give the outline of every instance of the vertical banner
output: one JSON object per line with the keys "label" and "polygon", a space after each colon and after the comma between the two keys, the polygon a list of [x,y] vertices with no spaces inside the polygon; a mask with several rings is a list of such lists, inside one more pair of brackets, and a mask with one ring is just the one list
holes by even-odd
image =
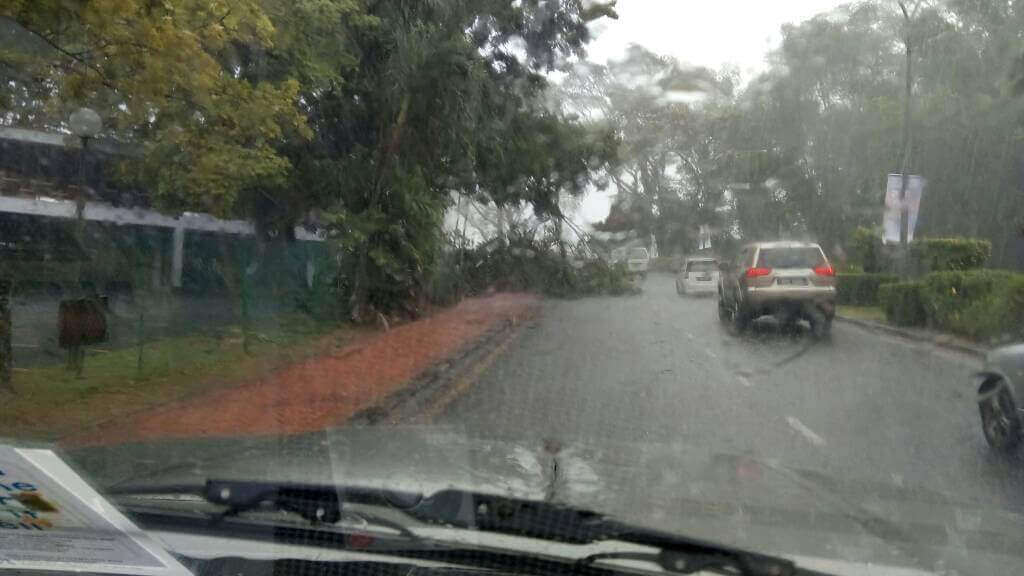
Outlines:
{"label": "vertical banner", "polygon": [[698,235],[698,249],[702,250],[711,248],[711,239],[712,235],[710,226],[706,225],[700,225]]}
{"label": "vertical banner", "polygon": [[927,180],[918,175],[908,175],[907,180],[906,192],[904,202],[900,202],[900,191],[902,183],[902,174],[888,174],[885,201],[885,210],[883,216],[883,244],[900,244],[901,206],[906,205],[908,209],[908,242],[913,240],[921,199]]}

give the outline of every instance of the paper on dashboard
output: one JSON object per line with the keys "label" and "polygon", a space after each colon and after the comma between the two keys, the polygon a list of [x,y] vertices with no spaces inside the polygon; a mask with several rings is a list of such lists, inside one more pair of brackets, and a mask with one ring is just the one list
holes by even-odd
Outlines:
{"label": "paper on dashboard", "polygon": [[24,448],[0,445],[0,571],[5,570],[102,574],[134,574],[142,576],[185,576],[191,574],[155,540],[137,527],[94,489],[51,450]]}

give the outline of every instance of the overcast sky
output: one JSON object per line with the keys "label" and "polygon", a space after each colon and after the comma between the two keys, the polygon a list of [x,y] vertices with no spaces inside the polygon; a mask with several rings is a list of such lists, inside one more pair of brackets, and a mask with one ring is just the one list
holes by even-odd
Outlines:
{"label": "overcast sky", "polygon": [[[673,56],[683,63],[717,69],[727,65],[736,67],[746,80],[765,68],[765,55],[780,42],[780,27],[787,22],[798,23],[851,0],[619,0],[616,9],[619,15],[618,20],[603,19],[592,26],[595,38],[588,47],[588,59],[599,63],[621,58],[630,44],[639,44],[656,53]],[[607,215],[610,193],[590,193],[583,201],[578,219],[585,222],[599,221]]]}

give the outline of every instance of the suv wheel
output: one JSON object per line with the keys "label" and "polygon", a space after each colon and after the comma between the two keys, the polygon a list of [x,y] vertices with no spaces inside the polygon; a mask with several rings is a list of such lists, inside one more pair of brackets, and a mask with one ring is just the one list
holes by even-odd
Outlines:
{"label": "suv wheel", "polygon": [[730,327],[733,332],[738,335],[742,333],[746,329],[750,322],[750,314],[740,303],[736,303],[731,312],[731,322]]}
{"label": "suv wheel", "polygon": [[720,294],[718,301],[718,317],[720,321],[724,324],[730,322],[732,318],[732,314],[731,310],[727,307]]}
{"label": "suv wheel", "polygon": [[817,338],[827,338],[830,334],[832,321],[826,318],[816,322],[812,322],[811,327],[813,335]]}
{"label": "suv wheel", "polygon": [[816,309],[810,313],[809,321],[812,334],[814,337],[819,339],[828,337],[830,334],[832,322],[832,318],[828,316],[822,311]]}

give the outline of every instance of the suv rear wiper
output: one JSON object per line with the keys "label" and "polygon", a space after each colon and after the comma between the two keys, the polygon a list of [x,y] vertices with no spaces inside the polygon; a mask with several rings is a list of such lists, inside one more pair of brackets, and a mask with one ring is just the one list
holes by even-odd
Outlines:
{"label": "suv rear wiper", "polygon": [[[451,489],[442,490],[428,495],[363,487],[210,480],[202,486],[117,491],[114,495],[151,495],[175,492],[197,495],[209,503],[224,506],[220,518],[258,510],[285,510],[299,515],[313,524],[331,524],[341,520],[344,504],[378,506],[394,509],[424,524],[562,543],[582,545],[606,541],[615,541],[657,548],[659,552],[611,552],[591,555],[575,562],[581,567],[617,560],[650,562],[671,573],[686,574],[706,570],[754,576],[784,576],[815,573],[797,567],[791,560],[747,551],[631,525],[594,512],[551,502],[529,500]],[[373,521],[418,541],[426,541],[410,530],[396,523],[375,517]]]}

